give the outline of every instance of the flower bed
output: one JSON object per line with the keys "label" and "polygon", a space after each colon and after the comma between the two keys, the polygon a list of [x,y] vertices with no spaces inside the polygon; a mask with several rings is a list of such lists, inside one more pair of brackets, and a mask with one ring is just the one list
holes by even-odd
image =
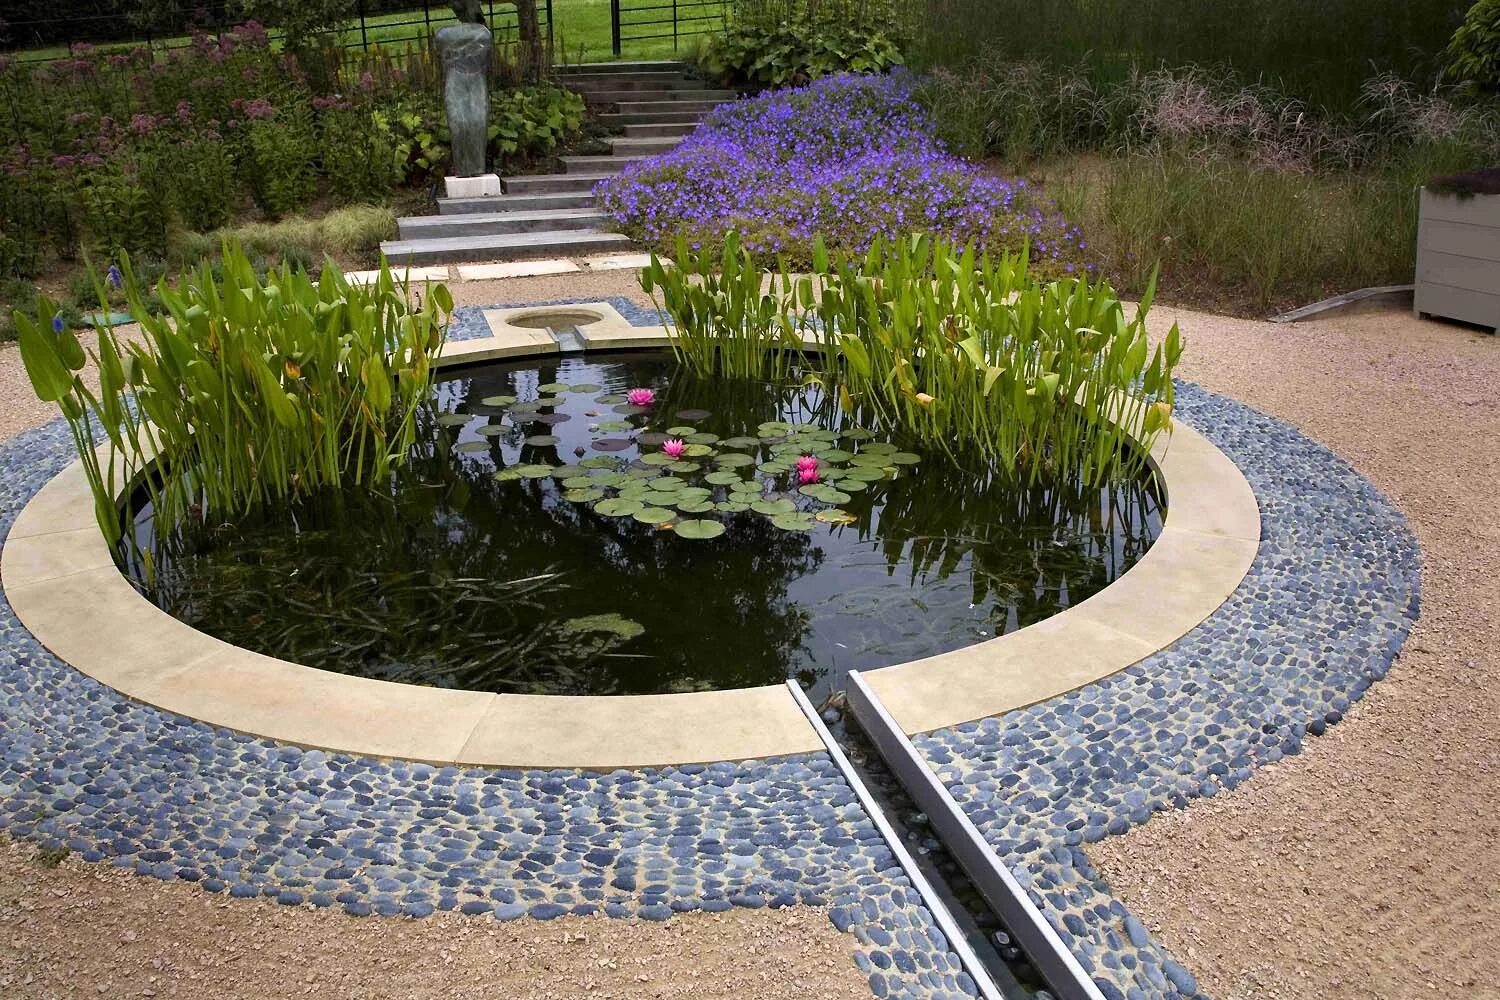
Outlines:
{"label": "flower bed", "polygon": [[1016,249],[1030,239],[1034,259],[1048,269],[1069,270],[1082,264],[1082,238],[1027,182],[990,176],[971,163],[949,154],[934,136],[930,119],[912,100],[912,78],[900,73],[880,76],[845,74],[719,108],[674,150],[632,166],[600,187],[601,205],[628,234],[652,247],[667,248],[681,231],[695,248],[714,248],[730,228],[740,231],[743,247],[766,257],[782,255],[794,262],[809,260],[813,236],[821,235],[830,248],[864,252],[876,238],[893,238],[920,230],[994,249]]}

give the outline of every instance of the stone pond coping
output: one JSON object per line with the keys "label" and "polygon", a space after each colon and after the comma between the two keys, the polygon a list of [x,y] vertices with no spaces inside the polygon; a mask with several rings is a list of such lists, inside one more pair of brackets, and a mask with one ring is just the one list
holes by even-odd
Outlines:
{"label": "stone pond coping", "polygon": [[[139,701],[228,729],[298,745],[372,756],[469,765],[605,769],[740,760],[821,751],[823,746],[783,685],[702,693],[597,697],[535,696],[438,689],[348,676],[280,660],[227,644],[172,618],[139,594],[119,571],[94,519],[92,496],[78,461],[45,485],[18,515],[0,553],[0,580],[17,617],[51,652],[84,673]],[[1151,456],[1169,502],[1163,531],[1144,557],[1116,582],[1083,603],[1024,629],[949,653],[867,672],[865,676],[903,728],[915,734],[1029,706],[1116,673],[1171,644],[1209,616],[1240,585],[1258,549],[1261,520],[1254,492],[1233,462],[1194,429],[1175,421],[1171,435],[1159,438]],[[493,336],[446,344],[440,363],[447,366],[557,352],[557,342],[545,331],[513,326],[508,321],[538,308],[485,310]],[[577,330],[587,350],[659,347],[669,344],[666,328],[633,326],[607,302],[556,306],[557,311],[598,313],[601,319]]]}

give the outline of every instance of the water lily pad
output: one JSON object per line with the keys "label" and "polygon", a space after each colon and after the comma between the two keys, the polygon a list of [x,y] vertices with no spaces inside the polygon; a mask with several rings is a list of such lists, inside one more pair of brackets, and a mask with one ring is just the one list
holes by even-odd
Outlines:
{"label": "water lily pad", "polygon": [[827,462],[837,464],[848,462],[854,457],[853,453],[841,449],[831,448],[821,448],[816,453],[817,457]]}
{"label": "water lily pad", "polygon": [[515,404],[518,400],[516,396],[512,395],[494,395],[482,398],[480,402],[482,405],[490,407],[506,407]]}
{"label": "water lily pad", "polygon": [[523,477],[519,469],[513,467],[500,470],[494,474],[493,478],[497,481],[504,482],[522,479]]}
{"label": "water lily pad", "polygon": [[871,439],[875,436],[873,431],[863,428],[851,428],[842,432],[841,436],[846,440],[857,441],[866,441]]}
{"label": "water lily pad", "polygon": [[677,496],[683,499],[706,499],[712,497],[712,490],[705,487],[688,485],[681,488],[677,492]]}
{"label": "water lily pad", "polygon": [[778,431],[774,430],[762,430],[758,431],[758,437],[764,442],[771,442],[783,440],[785,436],[784,432]]}
{"label": "water lily pad", "polygon": [[637,415],[649,412],[649,407],[638,406],[627,403],[620,403],[612,406],[613,412],[630,415]]}
{"label": "water lily pad", "polygon": [[538,413],[533,414],[526,418],[527,421],[547,424],[552,425],[565,422],[571,419],[571,415],[564,413]]}
{"label": "water lily pad", "polygon": [[615,405],[627,402],[627,396],[623,394],[607,394],[596,397],[594,401],[601,405]]}
{"label": "water lily pad", "polygon": [[687,444],[684,449],[683,455],[694,457],[703,457],[715,454],[715,450],[707,444]]}
{"label": "water lily pad", "polygon": [[731,499],[714,503],[714,508],[720,512],[731,513],[735,513],[744,512],[750,510],[751,505],[749,503]]}
{"label": "water lily pad", "polygon": [[811,531],[815,524],[815,519],[813,515],[798,512],[777,515],[771,518],[771,522],[774,526],[783,530],[794,531]]}
{"label": "water lily pad", "polygon": [[734,436],[720,441],[721,447],[734,449],[755,448],[759,447],[762,443],[760,439],[755,437],[738,436]]}
{"label": "water lily pad", "polygon": [[522,478],[534,479],[538,479],[550,477],[553,471],[553,466],[544,464],[525,464],[514,467]]}
{"label": "water lily pad", "polygon": [[601,438],[591,441],[591,447],[595,450],[609,452],[623,451],[633,446],[634,442],[627,438]]}
{"label": "water lily pad", "polygon": [[712,485],[721,486],[728,486],[735,483],[743,481],[741,476],[737,473],[732,471],[717,471],[709,473],[704,477],[704,481]]}
{"label": "water lily pad", "polygon": [[529,446],[538,447],[546,447],[558,445],[561,439],[557,436],[553,435],[533,435],[525,438],[525,444]]}
{"label": "water lily pad", "polygon": [[669,465],[676,461],[673,457],[664,453],[657,452],[643,455],[640,457],[640,461],[648,465],[663,466]]}
{"label": "water lily pad", "polygon": [[653,506],[646,506],[630,515],[636,520],[646,524],[657,525],[664,524],[672,520],[677,516],[675,512],[669,508]]}
{"label": "water lily pad", "polygon": [[711,416],[711,411],[703,409],[689,408],[678,411],[676,415],[678,419],[685,421],[692,422],[700,421]]}
{"label": "water lily pad", "polygon": [[639,445],[650,447],[658,447],[670,439],[670,435],[661,432],[649,431],[636,434],[636,440]]}
{"label": "water lily pad", "polygon": [[538,407],[543,408],[552,408],[558,406],[563,402],[560,397],[553,395],[544,395],[537,398],[535,402]]}
{"label": "water lily pad", "polygon": [[674,503],[678,510],[688,514],[704,513],[715,510],[716,506],[712,501],[699,498],[683,498],[679,496]]}
{"label": "water lily pad", "polygon": [[716,455],[715,464],[722,468],[733,468],[754,465],[755,459],[751,456],[738,453]]}
{"label": "water lily pad", "polygon": [[600,385],[591,383],[577,383],[566,386],[567,391],[573,393],[585,394],[598,392],[602,388]]}
{"label": "water lily pad", "polygon": [[850,460],[849,465],[854,468],[882,468],[890,464],[889,455],[882,453],[872,453],[862,452],[857,454]]}
{"label": "water lily pad", "polygon": [[618,488],[618,496],[623,499],[639,499],[644,501],[654,496],[659,497],[665,494],[655,493],[642,481],[636,480]]}
{"label": "water lily pad", "polygon": [[701,540],[712,539],[725,533],[725,527],[721,522],[705,519],[688,519],[677,522],[672,529],[680,536],[684,538]]}
{"label": "water lily pad", "polygon": [[887,478],[887,474],[884,469],[871,466],[856,466],[843,471],[841,475],[841,481],[852,480],[866,482],[876,482]]}
{"label": "water lily pad", "polygon": [[576,617],[561,624],[562,632],[573,634],[595,632],[605,632],[624,638],[632,638],[643,634],[646,630],[644,626],[617,613],[610,613]]}
{"label": "water lily pad", "polygon": [[678,478],[670,477],[661,477],[647,481],[646,485],[656,491],[674,493],[686,487],[686,481]]}
{"label": "water lily pad", "polygon": [[593,508],[596,512],[604,516],[617,517],[631,516],[646,506],[641,500],[626,498],[614,498],[599,501]]}
{"label": "water lily pad", "polygon": [[752,479],[746,480],[739,480],[734,483],[730,484],[730,491],[738,493],[754,494],[758,495],[762,493],[764,485],[761,481]]}
{"label": "water lily pad", "polygon": [[436,421],[440,426],[449,427],[454,427],[461,426],[468,423],[474,416],[470,414],[454,413],[446,413],[437,417]]}
{"label": "water lily pad", "polygon": [[921,458],[918,454],[899,451],[889,455],[889,459],[892,464],[898,465],[913,465],[920,462]]}
{"label": "water lily pad", "polygon": [[606,496],[605,490],[596,488],[567,489],[562,495],[565,500],[577,503],[586,503],[601,500]]}
{"label": "water lily pad", "polygon": [[875,441],[871,441],[861,446],[861,452],[866,454],[887,453],[893,453],[899,450],[897,446],[889,442]]}
{"label": "water lily pad", "polygon": [[834,481],[832,485],[845,492],[850,493],[855,493],[864,491],[868,489],[869,483],[859,479],[849,478],[845,478]]}
{"label": "water lily pad", "polygon": [[783,498],[768,498],[751,503],[751,509],[758,513],[768,516],[775,516],[796,512],[796,506],[791,500]]}
{"label": "water lily pad", "polygon": [[784,434],[794,430],[794,425],[780,421],[767,421],[758,424],[758,430],[763,431],[772,431],[779,434]]}
{"label": "water lily pad", "polygon": [[635,427],[629,421],[619,420],[611,420],[602,422],[598,426],[599,430],[606,432],[619,432],[630,431]]}
{"label": "water lily pad", "polygon": [[832,524],[849,524],[857,522],[858,517],[850,512],[836,508],[827,508],[817,512],[814,516],[816,521]]}
{"label": "water lily pad", "polygon": [[790,471],[791,465],[780,462],[765,462],[756,467],[763,474],[774,476],[783,474]]}
{"label": "water lily pad", "polygon": [[489,443],[482,441],[468,441],[459,443],[453,447],[455,451],[466,453],[472,453],[486,451],[491,447]]}
{"label": "water lily pad", "polygon": [[539,404],[533,401],[517,402],[510,407],[511,414],[522,413],[529,413],[537,411],[540,407]]}
{"label": "water lily pad", "polygon": [[847,493],[837,489],[831,486],[827,486],[817,497],[820,501],[834,505],[846,503],[851,500],[851,496]]}
{"label": "water lily pad", "polygon": [[697,429],[692,426],[678,425],[666,428],[666,433],[675,437],[680,437],[696,433]]}
{"label": "water lily pad", "polygon": [[591,489],[603,484],[591,476],[574,476],[561,481],[561,485],[568,490]]}
{"label": "water lily pad", "polygon": [[659,475],[661,470],[650,466],[635,464],[625,470],[625,475],[633,478],[642,479],[650,479]]}
{"label": "water lily pad", "polygon": [[566,383],[552,382],[540,385],[536,388],[539,394],[551,395],[568,391],[569,387]]}
{"label": "water lily pad", "polygon": [[598,468],[609,469],[613,469],[618,467],[620,460],[615,458],[604,456],[595,456],[583,459],[578,463],[580,467],[592,469]]}
{"label": "water lily pad", "polygon": [[698,462],[686,460],[678,460],[666,466],[667,469],[681,473],[687,473],[699,470],[702,466]]}
{"label": "water lily pad", "polygon": [[478,428],[476,433],[482,436],[490,437],[499,436],[505,433],[508,429],[504,426],[491,424]]}

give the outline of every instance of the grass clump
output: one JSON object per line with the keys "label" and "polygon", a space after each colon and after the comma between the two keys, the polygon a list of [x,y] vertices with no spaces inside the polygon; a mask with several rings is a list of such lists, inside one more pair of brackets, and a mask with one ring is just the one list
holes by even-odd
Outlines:
{"label": "grass clump", "polygon": [[[413,307],[408,288],[385,266],[371,285],[351,285],[330,261],[316,286],[305,272],[288,266],[262,279],[240,246],[225,246],[218,272],[206,265],[171,288],[163,281],[154,289],[166,312],[153,316],[141,301],[143,290],[126,256],[109,273],[140,322],[144,342],[122,344],[108,325],[97,327],[95,347],[88,350],[45,298],[38,316],[14,315],[25,367],[38,398],[57,403],[68,423],[93,492],[98,523],[111,543],[123,535],[117,496],[126,479],[156,462],[161,476],[141,476],[162,531],[191,514],[227,519],[267,502],[344,484],[378,484],[407,459],[414,439],[416,410],[430,398],[433,361],[442,345],[453,301],[444,285],[434,285]],[[100,376],[97,393],[79,373],[90,360]],[[108,446],[102,462],[95,450],[101,435]],[[99,281],[99,299],[107,300],[103,281]]]}

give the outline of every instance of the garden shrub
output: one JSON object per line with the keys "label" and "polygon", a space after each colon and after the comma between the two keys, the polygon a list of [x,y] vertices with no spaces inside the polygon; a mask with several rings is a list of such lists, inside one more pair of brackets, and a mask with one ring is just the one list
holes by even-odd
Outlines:
{"label": "garden shrub", "polygon": [[701,71],[728,84],[767,87],[799,85],[830,74],[842,72],[882,72],[902,63],[899,46],[881,30],[834,22],[783,21],[778,23],[738,22],[712,37],[697,57]]}
{"label": "garden shrub", "polygon": [[876,241],[923,231],[996,249],[1032,244],[1035,263],[1062,272],[1080,263],[1080,239],[1027,183],[994,177],[944,151],[933,135],[930,120],[911,100],[912,81],[904,74],[869,76],[846,74],[716,109],[677,149],[631,166],[600,187],[600,203],[628,235],[668,253],[680,232],[694,249],[715,249],[728,229],[739,230],[744,248],[762,258],[808,262],[815,237],[822,237],[830,248],[862,252]]}
{"label": "garden shrub", "polygon": [[1469,11],[1462,25],[1456,30],[1446,51],[1447,62],[1444,72],[1446,78],[1455,82],[1464,82],[1488,92],[1500,91],[1500,0],[1478,0]]}
{"label": "garden shrub", "polygon": [[243,171],[252,195],[259,206],[270,215],[279,216],[301,209],[312,200],[317,190],[317,164],[319,148],[309,106],[287,103],[278,109],[263,99],[243,103],[241,113],[245,116],[243,122],[231,121],[232,129],[237,124],[242,133]]}
{"label": "garden shrub", "polygon": [[319,118],[319,146],[322,169],[337,200],[343,203],[380,202],[388,198],[392,188],[405,179],[404,160],[388,119],[366,104],[337,98],[326,98],[314,103],[322,112]]}

